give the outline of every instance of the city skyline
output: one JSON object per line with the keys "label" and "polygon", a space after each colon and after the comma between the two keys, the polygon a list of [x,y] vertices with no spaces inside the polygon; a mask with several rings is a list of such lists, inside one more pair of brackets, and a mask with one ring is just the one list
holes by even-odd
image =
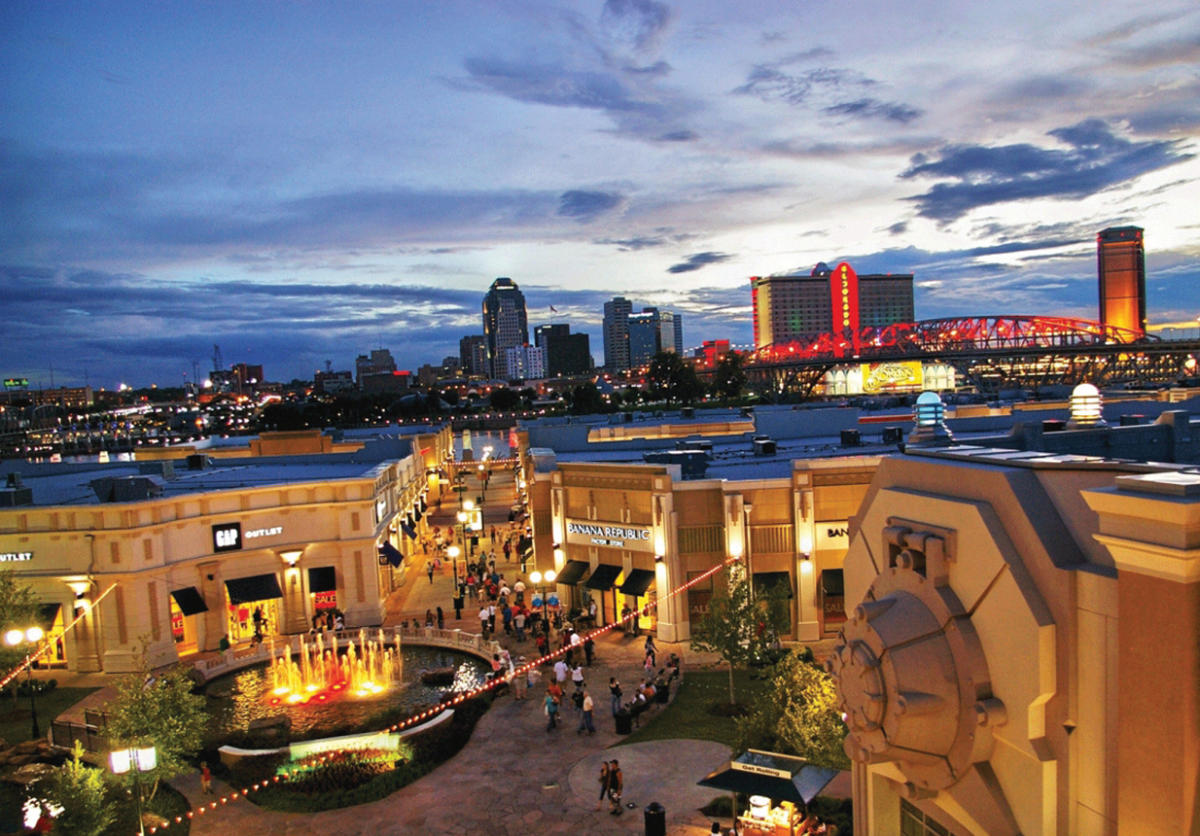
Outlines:
{"label": "city skyline", "polygon": [[749,278],[846,260],[860,273],[914,273],[916,317],[1050,313],[1097,318],[1096,233],[1111,225],[1145,227],[1147,312],[1150,325],[1196,321],[1200,308],[1199,188],[1200,12],[1188,3],[1121,4],[1007,3],[1002,7],[949,4],[738,4],[610,0],[604,3],[301,5],[8,3],[0,11],[0,208],[0,287],[8,304],[2,374],[58,385],[177,384],[219,344],[228,362],[260,363],[271,380],[307,379],[329,359],[342,370],[371,348],[389,347],[403,369],[457,355],[459,338],[480,332],[480,302],[494,278],[510,275],[526,296],[530,327],[560,321],[590,336],[592,354],[601,366],[603,304],[618,295],[685,316],[687,348],[709,338],[751,343]]}

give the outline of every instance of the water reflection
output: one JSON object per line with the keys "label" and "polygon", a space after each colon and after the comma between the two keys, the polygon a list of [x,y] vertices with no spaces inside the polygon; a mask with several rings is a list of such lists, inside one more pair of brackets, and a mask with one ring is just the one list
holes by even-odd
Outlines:
{"label": "water reflection", "polygon": [[[290,738],[294,740],[354,729],[370,730],[376,722],[382,726],[384,717],[393,712],[415,713],[421,708],[437,703],[446,690],[468,690],[482,684],[488,666],[478,658],[440,648],[407,646],[401,649],[403,678],[387,690],[371,696],[352,696],[343,692],[321,692],[306,703],[289,704],[274,696],[271,672],[265,665],[214,679],[205,688],[214,736],[221,737],[247,732],[254,721],[286,715],[290,724]],[[422,671],[453,669],[453,685],[424,685],[420,678]]]}

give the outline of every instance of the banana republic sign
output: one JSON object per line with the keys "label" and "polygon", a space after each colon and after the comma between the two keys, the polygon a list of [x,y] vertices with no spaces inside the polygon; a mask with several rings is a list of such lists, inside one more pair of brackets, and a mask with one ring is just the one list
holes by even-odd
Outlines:
{"label": "banana republic sign", "polygon": [[653,551],[650,527],[627,524],[618,524],[590,521],[566,521],[567,543],[588,546],[598,546],[628,550],[649,552]]}

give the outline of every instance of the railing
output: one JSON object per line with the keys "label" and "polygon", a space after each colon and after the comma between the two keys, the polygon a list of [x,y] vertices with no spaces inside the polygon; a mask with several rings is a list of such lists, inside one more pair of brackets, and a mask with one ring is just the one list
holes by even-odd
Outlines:
{"label": "railing", "polygon": [[[349,628],[338,631],[325,631],[322,635],[328,640],[335,636],[339,647],[345,647],[349,641],[358,642],[364,633],[368,639],[377,638],[381,629],[386,639],[393,643],[397,641],[451,648],[472,654],[488,661],[502,649],[499,644],[478,634],[466,633],[460,630],[449,630],[421,626],[407,621],[393,628]],[[256,665],[269,663],[272,658],[272,644],[258,643],[253,645],[231,648],[219,656],[195,660],[194,666],[204,682],[231,672]],[[273,646],[276,656],[287,646],[294,654],[299,652],[301,638],[311,641],[313,637],[306,635],[274,636]]]}
{"label": "railing", "polygon": [[66,721],[54,720],[51,726],[50,737],[52,745],[66,749],[72,749],[77,741],[81,743],[85,751],[92,752],[104,751],[108,748],[106,735],[101,727],[89,724],[82,724]]}

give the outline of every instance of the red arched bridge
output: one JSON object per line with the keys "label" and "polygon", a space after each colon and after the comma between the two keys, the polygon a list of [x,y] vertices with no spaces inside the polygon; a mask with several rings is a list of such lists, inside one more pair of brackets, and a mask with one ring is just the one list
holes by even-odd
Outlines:
{"label": "red arched bridge", "polygon": [[1055,384],[1073,385],[1084,380],[1100,385],[1165,383],[1195,374],[1195,354],[1200,351],[1200,341],[1163,341],[1154,336],[1093,321],[1058,317],[997,316],[946,318],[817,335],[758,348],[747,357],[744,367],[750,382],[780,392],[808,393],[833,369],[855,364],[881,364],[914,361],[952,365],[959,384],[972,385],[985,392],[1010,387],[1034,387]]}

